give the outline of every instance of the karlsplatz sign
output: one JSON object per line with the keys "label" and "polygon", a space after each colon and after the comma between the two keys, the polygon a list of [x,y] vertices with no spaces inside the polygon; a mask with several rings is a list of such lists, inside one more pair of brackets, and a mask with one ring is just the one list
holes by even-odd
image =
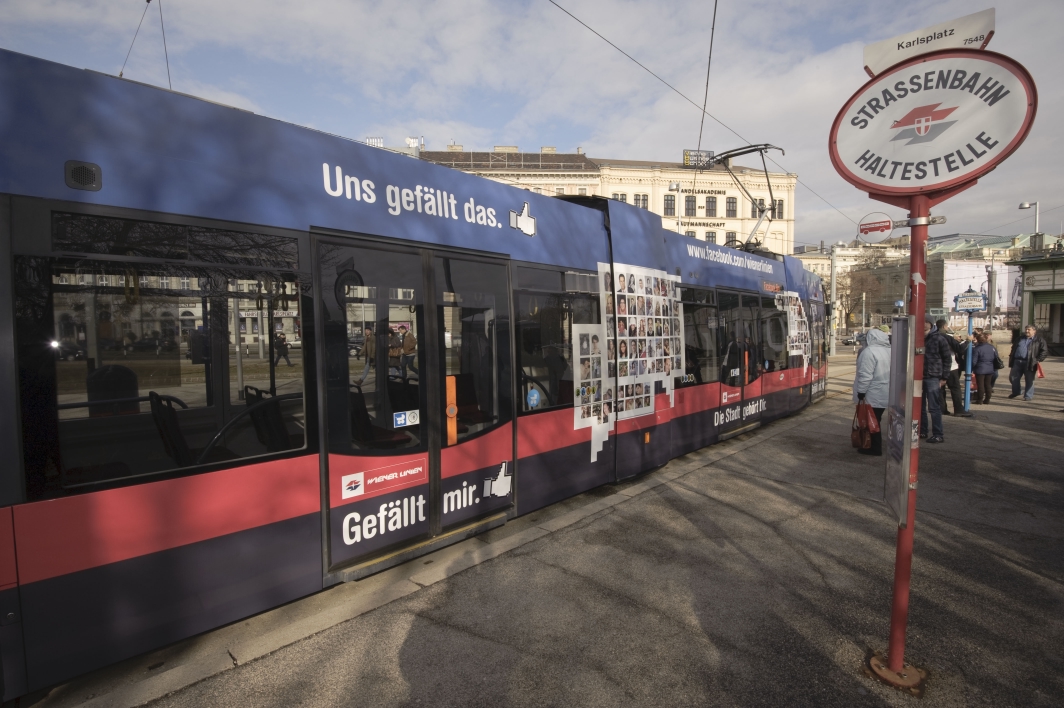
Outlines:
{"label": "karlsplatz sign", "polygon": [[836,170],[849,182],[866,192],[890,195],[931,193],[971,182],[990,171],[1017,149],[1031,128],[1037,108],[1037,91],[1033,80],[1024,67],[1006,56],[987,51],[956,49],[926,54],[898,65],[869,81],[849,99],[835,119],[829,139],[830,155]]}

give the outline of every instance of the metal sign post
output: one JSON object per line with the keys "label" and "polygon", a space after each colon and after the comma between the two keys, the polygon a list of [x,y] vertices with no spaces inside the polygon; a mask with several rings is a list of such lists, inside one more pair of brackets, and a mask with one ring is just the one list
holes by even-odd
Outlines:
{"label": "metal sign post", "polygon": [[969,286],[968,290],[961,294],[955,296],[955,310],[968,313],[968,350],[966,359],[964,409],[964,417],[971,417],[970,407],[972,368],[972,360],[974,349],[974,344],[972,339],[973,331],[973,313],[986,308],[985,296],[975,291]]}
{"label": "metal sign post", "polygon": [[[919,320],[925,316],[927,275],[926,254],[931,207],[975,185],[978,179],[996,167],[1019,147],[1030,131],[1037,108],[1037,91],[1028,71],[1007,56],[977,49],[947,49],[909,56],[892,64],[886,58],[882,67],[867,67],[873,77],[848,100],[834,120],[829,138],[830,158],[839,175],[874,199],[908,210],[911,246],[908,314]],[[904,494],[904,520],[899,516],[888,652],[871,656],[865,669],[874,677],[894,687],[921,696],[925,672],[904,662],[908,615],[920,449],[918,442],[910,443],[907,478],[894,483]],[[923,405],[924,331],[914,323],[910,413],[915,418]]]}

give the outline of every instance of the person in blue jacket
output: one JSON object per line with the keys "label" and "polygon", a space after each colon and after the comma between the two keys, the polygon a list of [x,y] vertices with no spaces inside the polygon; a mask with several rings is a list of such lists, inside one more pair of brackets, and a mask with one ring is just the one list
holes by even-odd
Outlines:
{"label": "person in blue jacket", "polygon": [[977,381],[974,404],[990,404],[992,389],[992,380],[995,369],[994,363],[998,356],[996,348],[988,342],[987,334],[981,332],[976,335],[977,343],[973,350],[972,359],[972,369]]}
{"label": "person in blue jacket", "polygon": [[[890,373],[890,344],[888,335],[879,329],[873,328],[864,335],[865,345],[858,354],[856,373],[853,389],[855,402],[864,402],[871,406],[876,416],[877,421],[881,421],[882,415],[888,404]],[[871,438],[871,447],[867,449],[858,449],[859,454],[882,456],[882,433],[872,433]]]}

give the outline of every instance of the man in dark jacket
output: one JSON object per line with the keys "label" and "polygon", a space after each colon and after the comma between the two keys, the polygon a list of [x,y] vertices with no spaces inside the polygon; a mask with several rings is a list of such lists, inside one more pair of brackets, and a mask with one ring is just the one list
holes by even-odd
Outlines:
{"label": "man in dark jacket", "polygon": [[[920,428],[922,437],[927,436],[927,443],[940,443],[944,441],[944,433],[942,425],[942,411],[943,391],[949,375],[953,358],[953,352],[945,336],[935,326],[930,316],[926,316],[924,326],[925,341],[924,347],[922,405]],[[927,432],[930,417],[930,436]]]}
{"label": "man in dark jacket", "polygon": [[1007,398],[1017,398],[1020,394],[1020,380],[1024,379],[1024,400],[1029,401],[1033,399],[1034,382],[1039,362],[1044,361],[1048,354],[1048,347],[1044,339],[1037,335],[1037,329],[1032,325],[1027,325],[1025,329],[1025,337],[1019,339],[1013,343],[1009,356],[1010,378],[1012,385],[1012,392]]}

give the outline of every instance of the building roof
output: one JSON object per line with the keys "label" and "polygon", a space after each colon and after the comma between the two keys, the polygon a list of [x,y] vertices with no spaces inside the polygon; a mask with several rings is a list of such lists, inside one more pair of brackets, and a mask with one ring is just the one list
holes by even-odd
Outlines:
{"label": "building roof", "polygon": [[499,170],[558,171],[594,174],[599,172],[598,165],[582,153],[537,153],[442,151],[422,151],[420,155],[421,159],[462,170]]}

